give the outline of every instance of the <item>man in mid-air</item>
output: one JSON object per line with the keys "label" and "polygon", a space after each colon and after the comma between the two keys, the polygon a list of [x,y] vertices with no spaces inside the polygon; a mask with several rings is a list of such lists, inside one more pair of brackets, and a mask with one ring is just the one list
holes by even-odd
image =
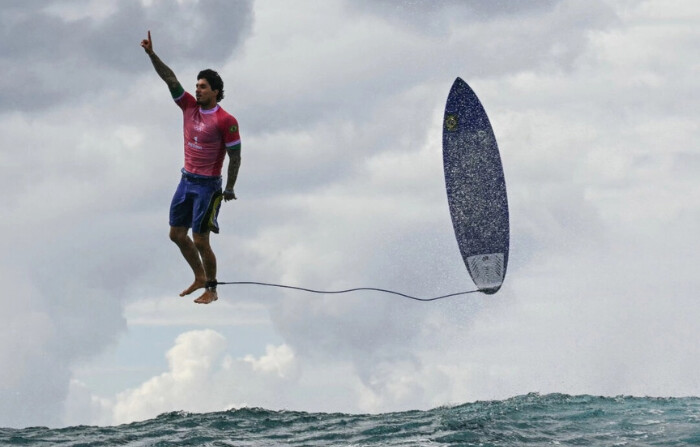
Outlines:
{"label": "man in mid-air", "polygon": [[[175,102],[183,110],[184,146],[184,166],[180,183],[171,202],[170,213],[170,239],[176,243],[194,273],[194,282],[179,295],[186,296],[203,287],[204,293],[194,301],[205,305],[217,300],[216,258],[210,245],[210,232],[219,233],[217,218],[222,198],[226,201],[236,199],[234,188],[241,162],[241,144],[237,120],[217,104],[224,96],[223,82],[217,72],[209,69],[201,71],[197,77],[195,97],[185,91],[171,69],[164,64],[154,52],[150,31],[147,39],[142,40],[141,45],[149,56],[157,73],[166,83]],[[227,152],[229,156],[226,186],[222,193],[221,169]],[[187,235],[191,227],[192,239]]]}

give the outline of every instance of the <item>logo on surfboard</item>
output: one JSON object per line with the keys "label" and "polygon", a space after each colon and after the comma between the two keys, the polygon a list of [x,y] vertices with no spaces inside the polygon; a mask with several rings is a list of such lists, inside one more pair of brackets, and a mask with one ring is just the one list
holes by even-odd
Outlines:
{"label": "logo on surfboard", "polygon": [[457,116],[452,114],[445,116],[445,129],[449,131],[454,131],[456,130],[458,125]]}

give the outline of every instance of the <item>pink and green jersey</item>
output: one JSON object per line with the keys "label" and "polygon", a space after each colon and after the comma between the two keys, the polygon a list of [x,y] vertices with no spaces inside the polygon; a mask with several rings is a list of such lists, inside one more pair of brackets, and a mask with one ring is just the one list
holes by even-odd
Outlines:
{"label": "pink and green jersey", "polygon": [[226,153],[226,149],[240,147],[240,138],[237,120],[218,105],[212,109],[208,110],[201,109],[192,95],[186,92],[180,87],[179,91],[173,92],[174,99],[183,112],[184,146],[184,168],[187,172],[199,175],[217,177],[221,175],[222,166]]}

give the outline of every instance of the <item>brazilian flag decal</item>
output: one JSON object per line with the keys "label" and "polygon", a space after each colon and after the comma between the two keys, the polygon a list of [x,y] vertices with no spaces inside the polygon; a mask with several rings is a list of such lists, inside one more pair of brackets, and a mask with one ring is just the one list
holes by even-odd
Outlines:
{"label": "brazilian flag decal", "polygon": [[453,114],[450,114],[445,117],[445,129],[448,131],[453,131],[457,130],[458,125],[458,121],[457,116]]}
{"label": "brazilian flag decal", "polygon": [[234,133],[238,131],[238,126],[234,125],[233,125],[229,127],[229,131],[230,133]]}

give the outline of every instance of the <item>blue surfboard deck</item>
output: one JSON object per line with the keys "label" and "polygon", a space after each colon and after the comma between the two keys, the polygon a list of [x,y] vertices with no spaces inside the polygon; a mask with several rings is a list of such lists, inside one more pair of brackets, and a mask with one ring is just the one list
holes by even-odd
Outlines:
{"label": "blue surfboard deck", "polygon": [[507,268],[509,248],[509,215],[504,174],[496,139],[487,115],[477,96],[464,80],[457,78],[452,86],[446,103],[443,126],[443,160],[448,203],[458,245],[468,271],[479,290],[489,294],[496,293],[502,285]]}

